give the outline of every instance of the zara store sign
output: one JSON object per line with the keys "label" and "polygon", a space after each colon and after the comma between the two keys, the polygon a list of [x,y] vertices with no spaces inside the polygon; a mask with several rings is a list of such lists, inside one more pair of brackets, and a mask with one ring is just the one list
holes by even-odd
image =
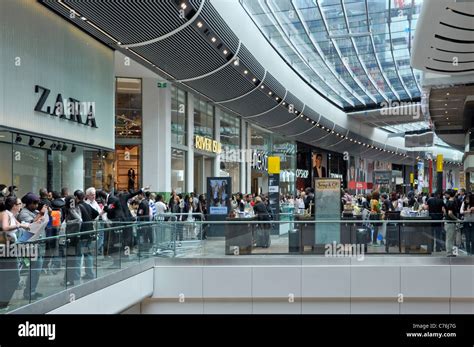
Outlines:
{"label": "zara store sign", "polygon": [[66,100],[63,97],[61,93],[57,94],[53,106],[47,106],[51,92],[51,90],[42,86],[35,85],[35,93],[39,94],[38,97],[37,102],[34,108],[34,111],[53,116],[80,124],[94,128],[98,128],[96,123],[95,114],[95,102],[82,102],[74,98],[70,97]]}

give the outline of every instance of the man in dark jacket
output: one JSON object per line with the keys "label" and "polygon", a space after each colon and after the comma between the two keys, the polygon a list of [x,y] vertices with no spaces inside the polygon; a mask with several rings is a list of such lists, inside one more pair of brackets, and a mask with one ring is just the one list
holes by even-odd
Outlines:
{"label": "man in dark jacket", "polygon": [[152,230],[150,226],[141,226],[140,223],[147,223],[151,221],[150,214],[150,208],[149,199],[145,197],[143,193],[138,194],[138,200],[140,201],[137,213],[137,216],[139,224],[137,232],[138,233],[139,247],[139,255],[143,251],[149,250],[152,245]]}
{"label": "man in dark jacket", "polygon": [[254,212],[257,216],[257,220],[265,222],[257,229],[256,242],[257,247],[261,247],[268,248],[271,242],[270,237],[270,223],[271,217],[269,213],[266,205],[262,201],[261,197],[257,196],[255,199]]}
{"label": "man in dark jacket", "polygon": [[86,274],[82,278],[87,280],[96,278],[93,271],[93,253],[92,240],[95,239],[96,234],[91,232],[94,231],[94,221],[97,217],[100,214],[88,204],[84,200],[85,196],[84,192],[80,190],[76,190],[74,194],[76,201],[80,209],[82,218],[81,232],[89,232],[89,233],[81,235],[80,239],[81,245],[81,253],[84,258],[85,272]]}
{"label": "man in dark jacket", "polygon": [[[112,222],[114,227],[122,225],[125,226],[122,230],[122,235],[117,231],[112,231],[109,235],[108,239],[115,245],[121,243],[122,247],[121,247],[124,252],[123,257],[127,257],[130,253],[133,246],[133,229],[130,225],[134,221],[128,206],[128,201],[132,198],[141,193],[145,190],[141,189],[132,193],[126,191],[118,194],[119,195],[110,195],[108,198],[107,205],[104,209],[107,214],[108,219]],[[117,251],[115,247],[111,247],[113,252]],[[117,261],[114,261],[115,264]]]}

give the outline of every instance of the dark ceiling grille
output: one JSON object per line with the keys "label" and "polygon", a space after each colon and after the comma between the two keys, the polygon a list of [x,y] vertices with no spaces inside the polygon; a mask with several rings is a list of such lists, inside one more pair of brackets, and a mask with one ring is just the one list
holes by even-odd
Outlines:
{"label": "dark ceiling grille", "polygon": [[217,52],[215,48],[210,43],[206,41],[189,25],[185,29],[166,39],[149,45],[132,48],[137,52],[153,62],[162,69],[179,79],[186,79],[200,76],[213,71],[225,64],[227,60]]}
{"label": "dark ceiling grille", "polygon": [[238,56],[242,65],[249,69],[249,70],[257,79],[261,81],[263,78],[265,74],[265,70],[262,65],[258,62],[246,47],[242,44],[239,51]]}
{"label": "dark ceiling grille", "polygon": [[[180,18],[179,9],[173,1],[123,1],[110,0],[92,1],[65,0],[64,3],[76,10],[103,30],[110,33],[114,33],[115,37],[124,44],[139,43],[157,38],[166,34],[186,23],[186,18]],[[141,30],[131,30],[138,22],[141,26]]]}
{"label": "dark ceiling grille", "polygon": [[263,89],[260,88],[261,92],[266,94],[271,91],[273,95],[274,94],[275,94],[281,98],[285,97],[285,92],[286,90],[271,74],[267,72],[266,76],[262,84],[266,87]]}
{"label": "dark ceiling grille", "polygon": [[256,118],[255,119],[261,123],[265,124],[268,128],[269,127],[280,125],[286,123],[291,120],[296,118],[294,114],[289,113],[287,109],[284,107],[280,106],[274,110]]}
{"label": "dark ceiling grille", "polygon": [[202,17],[205,21],[210,27],[218,36],[233,53],[237,51],[239,40],[237,36],[233,32],[214,8],[207,0],[204,4],[201,14]]}
{"label": "dark ceiling grille", "polygon": [[248,95],[240,99],[230,102],[223,104],[225,106],[231,109],[245,117],[254,115],[268,110],[277,105],[277,102],[273,99],[269,98],[258,90],[255,90]]}
{"label": "dark ceiling grille", "polygon": [[234,98],[244,94],[255,88],[255,85],[252,83],[230,64],[219,71],[209,76],[194,81],[184,82],[188,85],[206,95],[215,101],[220,101]]}

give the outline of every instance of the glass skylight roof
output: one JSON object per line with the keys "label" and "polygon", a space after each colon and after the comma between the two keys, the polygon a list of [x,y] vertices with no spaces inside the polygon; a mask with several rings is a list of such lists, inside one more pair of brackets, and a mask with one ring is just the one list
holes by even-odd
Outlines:
{"label": "glass skylight roof", "polygon": [[267,39],[293,69],[308,83],[322,95],[339,107],[349,112],[379,105],[384,101],[408,101],[420,99],[419,83],[420,73],[410,67],[410,51],[422,0],[241,0],[241,4],[260,29]]}

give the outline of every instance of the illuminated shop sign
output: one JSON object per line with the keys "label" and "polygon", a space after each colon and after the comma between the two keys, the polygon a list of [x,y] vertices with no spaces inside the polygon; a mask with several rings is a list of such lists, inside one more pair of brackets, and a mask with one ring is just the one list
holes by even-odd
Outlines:
{"label": "illuminated shop sign", "polygon": [[259,171],[265,171],[265,173],[268,169],[268,157],[266,153],[260,151],[254,150],[253,149],[252,154],[251,168],[256,170]]}
{"label": "illuminated shop sign", "polygon": [[197,135],[195,135],[195,138],[194,145],[196,149],[208,152],[217,153],[217,154],[221,152],[221,143],[218,142],[209,138]]}
{"label": "illuminated shop sign", "polygon": [[66,100],[62,98],[62,94],[57,94],[54,106],[46,106],[51,90],[42,86],[36,85],[35,88],[35,92],[40,94],[37,102],[35,106],[34,111],[46,114],[77,123],[82,125],[89,126],[93,128],[97,128],[95,117],[95,102],[82,102],[71,97]]}
{"label": "illuminated shop sign", "polygon": [[309,170],[297,169],[296,172],[296,177],[299,178],[307,178],[309,175]]}

